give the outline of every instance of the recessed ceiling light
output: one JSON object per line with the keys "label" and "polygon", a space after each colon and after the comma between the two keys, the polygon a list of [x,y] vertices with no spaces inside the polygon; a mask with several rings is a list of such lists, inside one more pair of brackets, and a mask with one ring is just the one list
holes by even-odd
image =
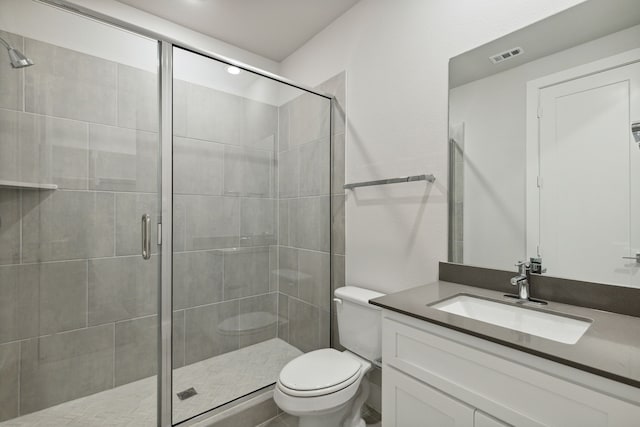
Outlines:
{"label": "recessed ceiling light", "polygon": [[240,74],[241,71],[240,68],[239,68],[235,66],[231,66],[227,67],[227,72],[233,75],[237,75]]}

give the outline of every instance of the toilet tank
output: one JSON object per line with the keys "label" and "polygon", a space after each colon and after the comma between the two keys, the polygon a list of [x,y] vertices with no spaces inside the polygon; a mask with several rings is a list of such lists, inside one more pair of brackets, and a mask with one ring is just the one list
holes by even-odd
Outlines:
{"label": "toilet tank", "polygon": [[335,290],[335,298],[340,344],[348,350],[370,361],[375,362],[381,358],[381,309],[368,303],[370,299],[384,296],[384,294],[355,286],[346,286]]}

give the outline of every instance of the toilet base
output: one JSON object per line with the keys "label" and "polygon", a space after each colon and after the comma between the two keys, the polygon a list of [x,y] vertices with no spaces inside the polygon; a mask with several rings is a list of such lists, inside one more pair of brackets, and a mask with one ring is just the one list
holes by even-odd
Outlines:
{"label": "toilet base", "polygon": [[353,400],[348,404],[334,412],[329,413],[325,413],[321,415],[300,415],[298,427],[366,427],[366,424],[361,415],[362,408],[369,394],[369,385],[366,380],[361,383],[358,392]]}
{"label": "toilet base", "polygon": [[298,427],[343,427],[343,421],[350,410],[350,405],[345,405],[344,407],[335,412],[318,415],[314,415],[306,414],[299,417]]}

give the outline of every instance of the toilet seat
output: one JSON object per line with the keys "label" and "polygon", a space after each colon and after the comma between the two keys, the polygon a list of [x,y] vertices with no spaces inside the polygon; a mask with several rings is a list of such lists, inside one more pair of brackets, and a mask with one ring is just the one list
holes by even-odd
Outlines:
{"label": "toilet seat", "polygon": [[291,361],[282,369],[278,381],[278,387],[285,393],[291,396],[304,397],[320,396],[337,392],[348,387],[359,379],[362,363],[353,357],[333,349],[321,349],[304,354]]}

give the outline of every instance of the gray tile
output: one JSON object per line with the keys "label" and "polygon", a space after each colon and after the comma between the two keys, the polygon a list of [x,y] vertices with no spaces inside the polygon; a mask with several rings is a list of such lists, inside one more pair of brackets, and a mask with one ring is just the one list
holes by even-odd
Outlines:
{"label": "gray tile", "polygon": [[38,314],[39,276],[37,266],[12,266],[0,267],[0,343],[7,342],[37,336],[39,321]]}
{"label": "gray tile", "polygon": [[222,300],[223,292],[223,256],[215,251],[173,253],[173,283],[174,309],[180,309],[218,302]]}
{"label": "gray tile", "polygon": [[333,254],[332,257],[333,264],[332,265],[333,274],[332,279],[332,285],[331,283],[332,290],[331,294],[333,298],[333,293],[337,288],[345,286],[346,282],[345,263],[345,255],[337,255]]}
{"label": "gray tile", "polygon": [[21,113],[19,118],[20,174],[21,181],[57,184],[59,188],[78,189],[87,189],[88,159],[87,153],[88,147],[87,124],[78,121]]}
{"label": "gray tile", "polygon": [[319,314],[320,321],[319,323],[319,327],[318,348],[326,348],[330,347],[331,343],[332,324],[331,321],[331,313],[327,310],[320,309]]}
{"label": "gray tile", "polygon": [[332,161],[331,165],[332,171],[332,194],[344,194],[345,174],[345,134],[332,135]]}
{"label": "gray tile", "polygon": [[333,127],[332,134],[345,133],[346,111],[347,106],[346,101],[346,73],[343,71],[320,84],[317,88],[319,90],[334,96],[335,103],[333,105]]}
{"label": "gray tile", "polygon": [[86,327],[87,311],[87,261],[67,261],[65,262],[45,263],[32,267],[39,270],[39,326],[40,335],[44,335]]}
{"label": "gray tile", "polygon": [[319,307],[325,310],[329,310],[331,298],[330,279],[330,255],[326,253],[301,250],[299,253],[299,298],[309,303]]}
{"label": "gray tile", "polygon": [[240,240],[241,246],[261,246],[272,245],[277,243],[275,215],[276,217],[276,200],[259,198],[242,198],[240,205],[241,218],[240,219]]}
{"label": "gray tile", "polygon": [[344,351],[345,349],[340,342],[339,328],[338,326],[337,315],[333,314],[331,316],[332,321],[331,326],[331,338],[330,336],[331,343],[331,347],[339,351]]}
{"label": "gray tile", "polygon": [[239,199],[234,197],[196,196],[192,195],[177,195],[173,197],[176,210],[176,215],[174,223],[174,233],[176,244],[182,246],[174,246],[174,248],[183,247],[187,250],[195,250],[234,247],[239,245],[240,222]]}
{"label": "gray tile", "polygon": [[19,378],[19,361],[20,343],[15,343],[0,345],[0,378],[3,378],[0,382],[0,422],[19,416],[19,395],[18,390],[20,389]]}
{"label": "gray tile", "polygon": [[[0,57],[0,67],[3,71],[0,75],[0,108],[6,108],[16,110],[22,110],[23,104],[23,70],[15,69],[11,68],[10,61],[8,55],[4,54]],[[0,31],[0,36],[14,47],[23,50],[23,37],[11,33]]]}
{"label": "gray tile", "polygon": [[288,342],[289,338],[289,322],[288,297],[286,294],[278,293],[278,316],[279,320],[278,327],[278,338]]}
{"label": "gray tile", "polygon": [[158,153],[159,145],[158,134],[121,128],[90,124],[89,129],[89,147],[90,151],[89,172],[89,188],[99,190],[153,192],[157,192],[158,188],[157,176],[158,172]]}
{"label": "gray tile", "polygon": [[367,373],[368,380],[373,384],[378,386],[382,386],[382,369],[376,366],[372,366],[372,370]]}
{"label": "gray tile", "polygon": [[278,127],[278,108],[272,105],[245,98],[242,99],[243,106],[242,135],[243,145],[249,147],[272,151],[276,150],[275,143],[277,139]]}
{"label": "gray tile", "polygon": [[158,74],[147,71],[120,64],[117,65],[118,79],[118,97],[117,110],[118,126],[123,127],[148,131],[158,132]]}
{"label": "gray tile", "polygon": [[21,414],[29,413],[71,400],[111,388],[113,385],[114,325],[104,325],[94,328],[82,329],[21,342],[21,367],[20,396]]}
{"label": "gray tile", "polygon": [[[20,164],[19,125],[19,117],[21,113],[14,111],[4,110],[0,109],[0,179],[15,181],[19,181],[21,173]],[[2,80],[5,73],[0,73],[0,91],[3,91]],[[4,60],[7,55],[2,55]]]}
{"label": "gray tile", "polygon": [[189,83],[186,102],[186,132],[184,136],[227,144],[241,144],[240,131],[242,117],[242,98],[219,91]]}
{"label": "gray tile", "polygon": [[268,247],[257,247],[253,248],[244,248],[225,252],[224,257],[224,299],[227,300],[266,293],[269,291],[269,251]]}
{"label": "gray tile", "polygon": [[112,125],[116,125],[117,76],[116,63],[53,45],[29,39],[25,39],[26,54],[37,62],[37,66],[25,68],[25,111],[60,117]]}
{"label": "gray tile", "polygon": [[239,308],[238,301],[234,300],[185,310],[185,364],[189,364],[231,351],[239,348],[239,336],[230,329],[237,317]]}
{"label": "gray tile", "polygon": [[136,319],[115,323],[115,386],[119,386],[133,381],[152,376],[157,374],[157,340],[158,318],[155,316]]}
{"label": "gray tile", "polygon": [[[317,307],[306,303],[295,298],[289,298],[289,343],[304,352],[307,352],[328,346],[328,329],[325,327],[328,326],[328,317],[322,316],[321,310]],[[326,321],[327,325],[323,327],[322,323],[323,319]],[[323,333],[327,330],[327,336]]]}
{"label": "gray tile", "polygon": [[291,296],[298,296],[298,250],[294,248],[279,246],[278,250],[279,250],[278,258],[279,264],[278,272],[279,284],[278,291]]}
{"label": "gray tile", "polygon": [[22,206],[23,222],[22,226],[23,254],[23,262],[47,261],[111,256],[114,252],[114,194],[74,191],[39,191],[37,192],[24,192],[22,198]]}
{"label": "gray tile", "polygon": [[278,108],[278,151],[284,151],[290,149],[289,138],[289,132],[290,128],[289,121],[289,103],[283,105]]}
{"label": "gray tile", "polygon": [[278,203],[278,243],[284,246],[288,246],[290,243],[289,212],[289,200],[279,200]]}
{"label": "gray tile", "polygon": [[274,161],[272,152],[259,150],[233,147],[234,146],[225,146],[224,155],[224,195],[235,196],[271,197],[273,193],[273,185],[272,168]]}
{"label": "gray tile", "polygon": [[60,188],[87,189],[87,125],[79,122],[5,110],[0,110],[0,179],[38,183],[56,183]]}
{"label": "gray tile", "polygon": [[[156,225],[158,217],[157,215],[158,209],[158,196],[154,194],[128,193],[116,193],[116,200],[115,219],[116,235],[115,239],[116,249],[116,255],[120,256],[129,255],[137,255],[141,253],[141,220],[143,214],[149,214],[151,218],[151,223]],[[157,233],[151,232],[151,252],[156,254],[158,250],[157,243]]]}
{"label": "gray tile", "polygon": [[125,320],[148,315],[155,314],[157,310],[158,268],[158,257],[154,256],[149,260],[144,260],[141,256],[126,257],[89,260],[89,298],[89,325],[96,325],[121,320]]}
{"label": "gray tile", "polygon": [[331,224],[332,246],[332,252],[335,254],[345,255],[345,195],[332,195],[332,213]]}
{"label": "gray tile", "polygon": [[187,100],[190,82],[188,83],[182,80],[174,79],[173,82],[173,130],[174,136],[187,136],[187,106],[188,102]]}
{"label": "gray tile", "polygon": [[173,251],[184,251],[186,247],[187,219],[187,205],[191,203],[193,196],[189,196],[173,195],[173,221],[172,225],[173,237]]}
{"label": "gray tile", "polygon": [[330,133],[330,100],[311,93],[304,93],[297,98],[290,102],[289,108],[290,110],[289,118],[290,130],[290,144],[297,145],[329,137]]}
{"label": "gray tile", "polygon": [[0,189],[0,264],[16,264],[20,262],[20,227],[21,223],[20,210],[20,192],[16,190]]}
{"label": "gray tile", "polygon": [[289,213],[290,217],[290,233],[291,245],[295,247],[306,249],[328,252],[330,247],[330,209],[328,196],[321,196],[319,197],[311,197],[291,200]]}
{"label": "gray tile", "polygon": [[277,272],[278,268],[278,247],[273,245],[274,246],[269,246],[269,292],[278,292],[278,276]]}
{"label": "gray tile", "polygon": [[[157,354],[158,320],[157,315],[115,323],[115,386],[121,385],[157,374]],[[173,367],[176,368],[184,365],[184,311],[174,312],[173,319]]]}
{"label": "gray tile", "polygon": [[[363,419],[367,425],[373,425],[377,424],[381,422],[381,414],[371,407],[365,404],[362,410],[362,415]],[[381,402],[381,389],[379,388],[372,393],[378,393],[378,398],[373,401]],[[380,369],[374,366],[373,371],[380,371]],[[381,388],[381,384],[376,384],[380,386]]]}
{"label": "gray tile", "polygon": [[299,172],[299,190],[300,196],[306,196],[325,195],[329,194],[330,188],[330,174],[331,170],[330,155],[330,139],[324,139],[302,145],[299,150],[300,159]]}
{"label": "gray tile", "polygon": [[237,427],[242,426],[246,427],[253,426],[257,426],[276,416],[278,413],[278,408],[273,399],[268,399],[238,413],[234,414],[215,423],[215,427]]}
{"label": "gray tile", "polygon": [[223,179],[223,148],[221,144],[205,141],[178,137],[174,137],[173,150],[173,169],[174,173],[173,190],[175,194],[221,195]]}
{"label": "gray tile", "polygon": [[246,298],[239,300],[239,320],[237,325],[239,333],[239,347],[241,348],[271,339],[277,337],[278,320],[277,313],[277,293],[269,293],[267,294]]}
{"label": "gray tile", "polygon": [[173,367],[178,368],[185,365],[185,310],[173,312],[172,338],[173,354]]}
{"label": "gray tile", "polygon": [[289,150],[278,152],[278,194],[280,198],[297,197],[299,194],[299,178],[300,174],[299,159],[299,150],[295,147]]}

